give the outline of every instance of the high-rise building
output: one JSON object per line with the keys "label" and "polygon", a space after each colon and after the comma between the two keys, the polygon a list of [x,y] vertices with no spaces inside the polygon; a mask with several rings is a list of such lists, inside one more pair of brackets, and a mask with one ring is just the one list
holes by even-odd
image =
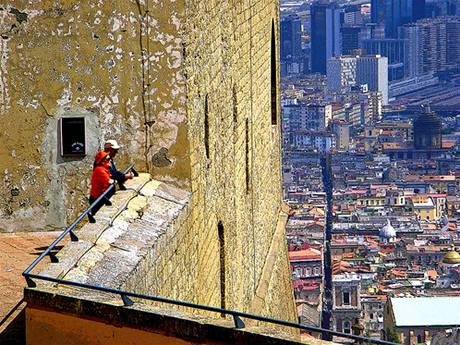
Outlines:
{"label": "high-rise building", "polygon": [[375,124],[376,122],[381,121],[382,117],[382,93],[377,91],[373,91],[375,92],[369,92],[368,97],[368,102],[370,118],[371,122]]}
{"label": "high-rise building", "polygon": [[374,23],[383,23],[385,26],[385,34],[387,38],[397,37],[398,27],[407,23],[410,23],[413,19],[413,0],[371,0],[371,21]]}
{"label": "high-rise building", "polygon": [[348,56],[341,56],[339,57],[333,57],[328,60],[327,71],[327,83],[329,92],[336,92],[345,91],[356,84],[356,57]]}
{"label": "high-rise building", "polygon": [[363,23],[363,16],[361,12],[361,6],[359,5],[350,5],[345,7],[344,16],[344,17],[343,21],[345,25],[351,25],[353,26],[358,25],[362,25]]}
{"label": "high-rise building", "polygon": [[302,53],[301,40],[301,21],[298,15],[293,14],[288,16],[281,21],[280,26],[280,56],[282,60],[290,58],[296,58],[300,57]]}
{"label": "high-rise building", "polygon": [[361,27],[359,26],[344,26],[341,28],[342,44],[342,54],[345,55],[349,55],[351,54],[353,50],[355,50],[359,48],[359,44],[361,31]]}
{"label": "high-rise building", "polygon": [[356,56],[343,56],[330,58],[328,62],[327,79],[329,92],[348,91],[352,86],[359,85],[367,85],[368,91],[377,91],[381,93],[383,106],[388,104],[388,58],[380,55],[358,55]]}
{"label": "high-rise building", "polygon": [[415,23],[403,26],[399,30],[400,37],[409,40],[408,63],[410,67],[410,72],[419,75],[428,73],[444,71],[460,63],[460,17],[448,16],[446,17],[439,17],[420,20]]}
{"label": "high-rise building", "polygon": [[365,50],[367,54],[378,55],[388,57],[389,81],[399,80],[409,75],[408,57],[409,45],[409,41],[406,39],[370,39],[361,41],[361,47]]}
{"label": "high-rise building", "polygon": [[327,61],[330,57],[336,56],[341,54],[341,35],[340,31],[341,25],[341,9],[333,3],[319,1],[311,6],[311,67],[313,72],[317,72],[326,75]]}
{"label": "high-rise building", "polygon": [[412,25],[406,25],[400,28],[399,29],[399,37],[408,41],[407,51],[405,59],[406,63],[406,76],[412,78],[418,76],[423,75],[422,52],[423,54],[423,38],[421,32],[421,27],[414,24]]}
{"label": "high-rise building", "polygon": [[367,84],[370,91],[377,91],[381,92],[382,96],[382,104],[387,106],[388,102],[388,58],[377,55],[369,55],[365,56],[361,56],[357,57],[356,74],[356,80],[358,84]]}
{"label": "high-rise building", "polygon": [[426,17],[426,0],[413,0],[412,15],[412,21],[416,21],[418,20]]}
{"label": "high-rise building", "polygon": [[305,100],[300,100],[292,104],[285,105],[282,107],[283,111],[283,115],[288,121],[288,127],[289,131],[307,130],[308,131],[324,131],[332,118],[332,108],[330,104],[319,102],[313,102]]}

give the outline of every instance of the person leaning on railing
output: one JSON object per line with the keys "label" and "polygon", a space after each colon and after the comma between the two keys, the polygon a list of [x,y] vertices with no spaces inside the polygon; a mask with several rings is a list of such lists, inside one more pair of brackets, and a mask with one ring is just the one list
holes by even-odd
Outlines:
{"label": "person leaning on railing", "polygon": [[[111,178],[110,167],[110,162],[111,158],[108,152],[100,151],[96,153],[93,170],[91,178],[91,187],[89,199],[90,204],[93,204],[106,190],[115,181]],[[114,188],[102,199],[92,208],[91,213],[94,216],[97,212],[104,204],[109,206],[111,205],[110,198],[114,193]]]}
{"label": "person leaning on railing", "polygon": [[117,169],[115,165],[114,159],[120,148],[120,145],[115,140],[112,139],[108,140],[104,143],[104,152],[106,152],[111,155],[110,168],[111,178],[115,180],[121,185],[128,179],[133,179],[134,175],[132,171],[130,171],[126,174],[118,170]]}

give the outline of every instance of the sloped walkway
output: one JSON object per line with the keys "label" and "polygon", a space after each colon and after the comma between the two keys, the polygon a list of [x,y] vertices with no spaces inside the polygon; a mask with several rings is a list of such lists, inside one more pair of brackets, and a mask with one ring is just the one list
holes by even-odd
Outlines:
{"label": "sloped walkway", "polygon": [[39,273],[43,275],[83,283],[117,289],[121,288],[128,280],[140,263],[152,250],[159,241],[167,241],[168,230],[186,207],[190,197],[189,193],[159,181],[151,180],[150,174],[140,174],[140,176],[126,183],[127,190],[119,191],[111,198],[112,206],[104,206],[96,215],[97,222],[93,224],[87,223],[80,230],[76,231],[79,241],[75,242],[69,242],[57,255],[60,263],[50,263]]}

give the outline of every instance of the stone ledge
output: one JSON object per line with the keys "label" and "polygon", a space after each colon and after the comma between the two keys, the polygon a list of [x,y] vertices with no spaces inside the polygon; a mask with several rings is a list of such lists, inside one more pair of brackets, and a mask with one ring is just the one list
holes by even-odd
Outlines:
{"label": "stone ledge", "polygon": [[[119,288],[129,280],[129,276],[146,257],[155,253],[155,248],[167,244],[175,235],[175,223],[184,219],[190,197],[190,193],[156,180],[151,180],[150,174],[140,174],[139,177],[127,181],[125,185],[128,190],[118,191],[111,198],[112,206],[103,206],[96,216],[96,223],[87,223],[75,231],[80,240],[76,242],[69,241],[57,254],[59,263],[48,263],[40,274],[62,279],[114,288]],[[54,282],[38,281],[41,286],[53,286]]]}
{"label": "stone ledge", "polygon": [[[25,297],[29,308],[60,313],[100,323],[100,327],[111,325],[136,329],[181,339],[191,343],[248,344],[264,344],[291,345],[308,344],[315,345],[332,343],[314,339],[305,339],[267,327],[250,327],[242,329],[235,329],[231,318],[213,319],[173,309],[160,309],[138,302],[130,307],[123,307],[121,298],[103,301],[84,299],[78,296],[78,289],[73,289],[73,295],[64,294],[62,289],[34,289],[26,288]],[[170,305],[164,304],[165,308]]]}

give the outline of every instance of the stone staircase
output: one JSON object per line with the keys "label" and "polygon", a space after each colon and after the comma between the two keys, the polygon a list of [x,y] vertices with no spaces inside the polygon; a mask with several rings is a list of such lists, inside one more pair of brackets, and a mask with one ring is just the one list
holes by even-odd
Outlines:
{"label": "stone staircase", "polygon": [[168,230],[186,208],[190,197],[189,193],[159,181],[152,180],[150,174],[141,174],[134,179],[126,181],[126,190],[117,191],[111,199],[112,205],[101,208],[95,217],[96,223],[87,223],[75,232],[79,239],[75,242],[70,242],[57,253],[59,263],[49,263],[39,274],[56,278],[116,289],[121,289],[140,262],[155,251],[155,246],[168,240]]}

